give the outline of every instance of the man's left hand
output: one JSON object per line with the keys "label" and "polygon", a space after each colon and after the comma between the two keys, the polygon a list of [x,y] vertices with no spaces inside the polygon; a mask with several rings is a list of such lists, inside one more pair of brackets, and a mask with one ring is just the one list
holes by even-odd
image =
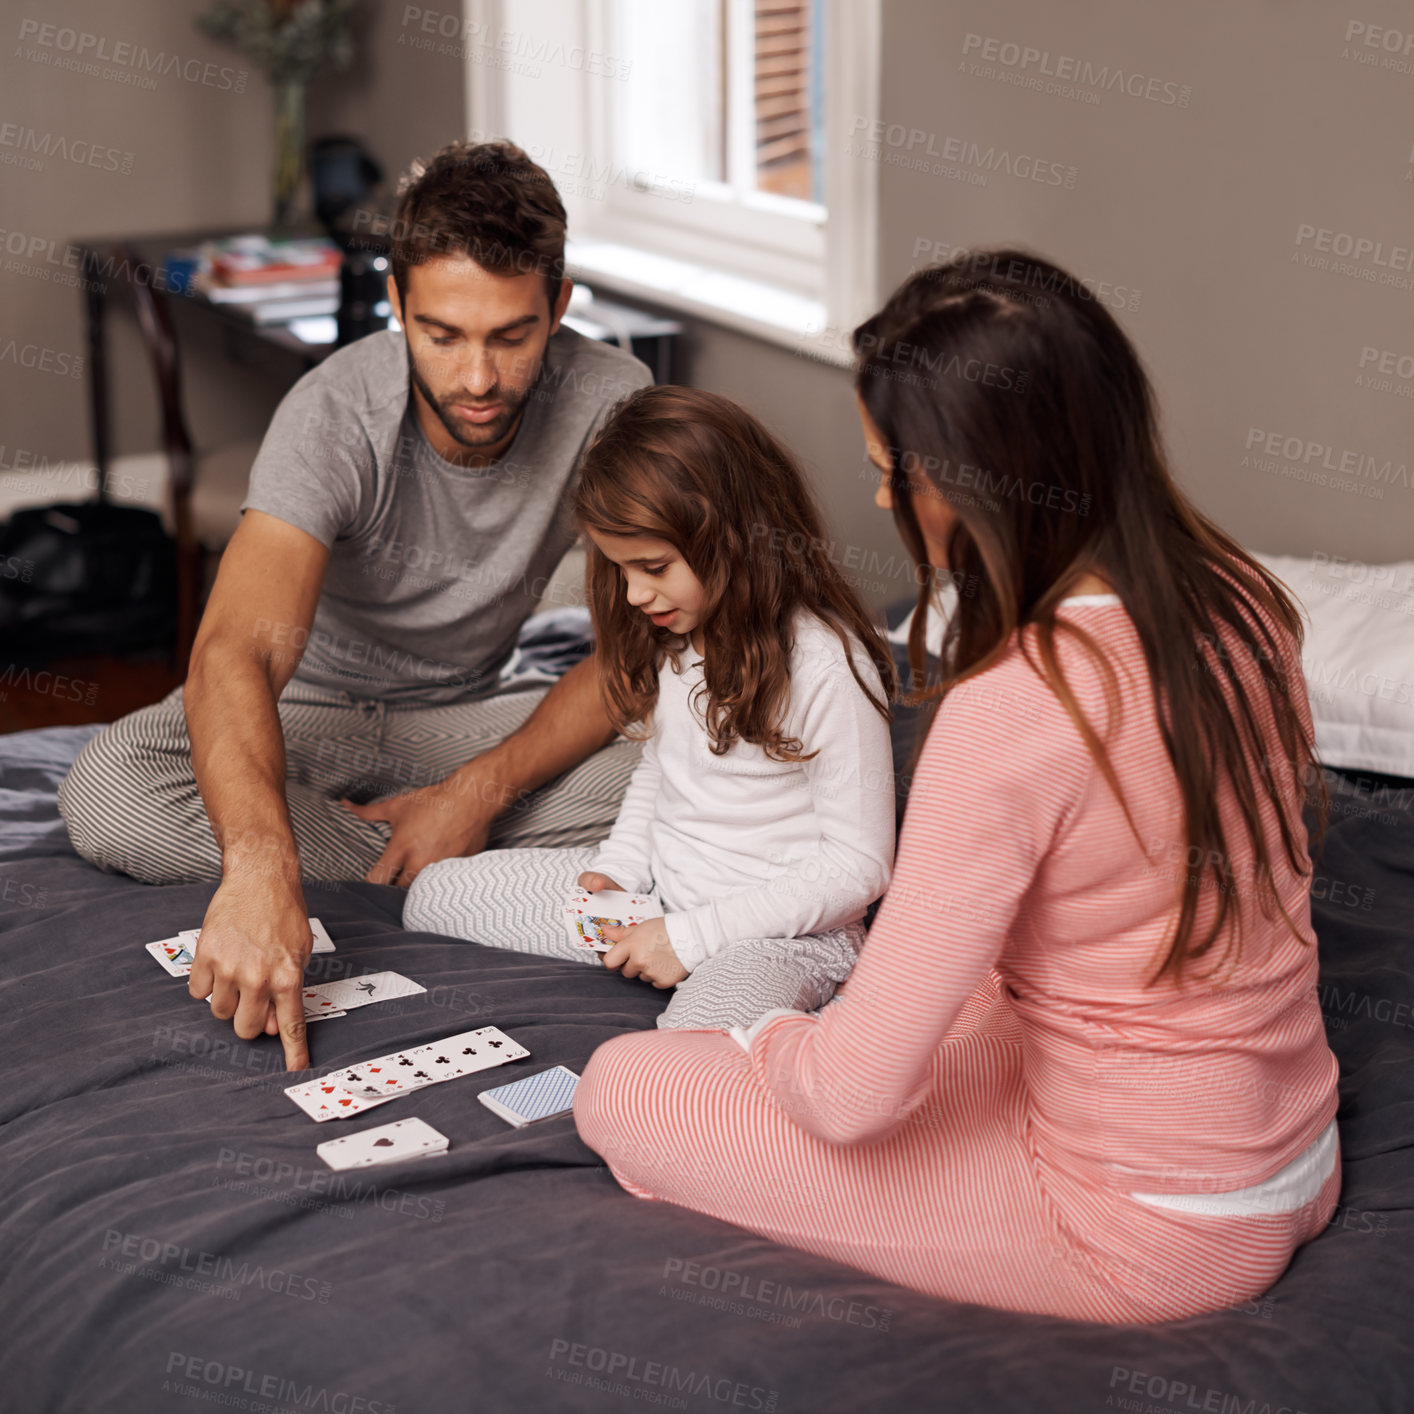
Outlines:
{"label": "man's left hand", "polygon": [[345,798],[341,802],[350,812],[367,821],[386,821],[392,825],[392,835],[379,858],[365,877],[366,881],[408,887],[423,867],[443,859],[473,855],[484,849],[497,810],[468,779],[454,776],[436,784],[360,806]]}

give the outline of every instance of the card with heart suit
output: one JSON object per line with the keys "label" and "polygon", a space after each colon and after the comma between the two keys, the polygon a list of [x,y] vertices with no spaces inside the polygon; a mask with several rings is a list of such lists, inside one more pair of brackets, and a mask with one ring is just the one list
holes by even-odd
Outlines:
{"label": "card with heart suit", "polygon": [[[189,976],[191,969],[200,929],[187,929],[180,931],[176,937],[145,945],[147,950],[171,976]],[[313,939],[312,953],[325,953],[335,951],[334,945],[319,919],[310,917],[309,922]]]}
{"label": "card with heart suit", "polygon": [[402,1052],[397,1052],[331,1073],[323,1079],[358,1097],[384,1099],[527,1057],[528,1050],[494,1026],[487,1026]]}
{"label": "card with heart suit", "polygon": [[339,1171],[392,1162],[440,1156],[449,1150],[449,1140],[420,1118],[410,1118],[361,1131],[355,1134],[321,1143],[315,1147],[321,1158],[330,1168]]}
{"label": "card with heart suit", "polygon": [[395,1096],[372,1098],[352,1095],[348,1091],[326,1079],[322,1078],[287,1087],[284,1091],[301,1110],[317,1122],[349,1117],[388,1101]]}
{"label": "card with heart suit", "polygon": [[305,988],[302,994],[307,1022],[321,1015],[344,1012],[374,1003],[426,992],[425,987],[396,972],[386,971],[342,979]]}
{"label": "card with heart suit", "polygon": [[170,975],[178,977],[189,976],[194,959],[193,953],[194,939],[180,936],[155,942],[145,945],[147,950]]}
{"label": "card with heart suit", "polygon": [[663,910],[655,898],[619,891],[603,890],[596,893],[575,892],[563,908],[568,935],[577,947],[601,953],[609,951],[614,945],[603,937],[601,927],[631,926],[663,915]]}

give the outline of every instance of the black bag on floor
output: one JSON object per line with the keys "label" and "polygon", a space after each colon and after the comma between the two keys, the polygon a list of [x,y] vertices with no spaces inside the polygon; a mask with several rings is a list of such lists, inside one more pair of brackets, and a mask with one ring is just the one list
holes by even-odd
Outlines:
{"label": "black bag on floor", "polygon": [[39,661],[98,653],[121,653],[147,648],[172,648],[176,627],[176,547],[155,511],[92,500],[19,510],[0,526],[0,641],[5,659]]}

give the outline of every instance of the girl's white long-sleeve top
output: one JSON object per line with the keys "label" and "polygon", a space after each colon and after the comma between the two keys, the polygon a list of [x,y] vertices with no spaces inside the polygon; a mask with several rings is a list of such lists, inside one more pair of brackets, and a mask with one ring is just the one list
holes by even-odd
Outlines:
{"label": "girl's white long-sleeve top", "polygon": [[[789,697],[782,726],[814,758],[800,762],[775,762],[758,746],[738,740],[723,756],[712,754],[704,718],[703,658],[687,645],[679,673],[666,658],[660,667],[652,730],[613,829],[590,867],[631,892],[656,891],[664,907],[669,940],[687,971],[734,942],[748,938],[799,937],[855,923],[888,885],[895,846],[894,784],[888,727],[850,672],[844,646],[831,627],[804,610],[795,619]],[[851,636],[851,654],[861,678],[882,701],[884,695],[878,674],[863,644]]]}

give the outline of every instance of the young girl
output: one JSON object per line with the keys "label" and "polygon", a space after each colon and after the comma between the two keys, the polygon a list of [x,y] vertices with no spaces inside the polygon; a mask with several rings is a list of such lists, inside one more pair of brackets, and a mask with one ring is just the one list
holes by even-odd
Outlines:
{"label": "young girl", "polygon": [[723,397],[667,385],[642,389],[621,404],[587,454],[575,507],[590,540],[589,595],[608,710],[615,726],[647,737],[612,834],[597,850],[506,850],[441,861],[422,869],[408,892],[404,927],[446,933],[494,946],[597,963],[599,956],[576,947],[564,927],[564,905],[576,888],[656,895],[665,916],[607,933],[606,967],[677,991],[658,1021],[660,1028],[714,1028],[748,1024],[774,1008],[812,1011],[827,1002],[852,968],[864,934],[860,919],[888,882],[894,847],[893,782],[888,725],[894,678],[891,654],[854,592],[829,557],[817,514],[795,463],[749,414]]}
{"label": "young girl", "polygon": [[[910,278],[855,336],[862,423],[881,489],[918,564],[977,579],[977,593],[950,620],[942,643],[940,701],[916,765],[893,880],[848,985],[817,1015],[777,1013],[734,1033],[639,1033],[613,1038],[591,1057],[575,1100],[578,1129],[631,1193],[687,1206],[939,1297],[1098,1322],[1158,1322],[1245,1302],[1263,1293],[1334,1212],[1340,1183],[1336,1070],[1320,1016],[1303,803],[1314,772],[1297,611],[1278,583],[1183,498],[1164,464],[1149,385],[1131,345],[1104,307],[1066,272],[1021,251],[972,252]],[[922,669],[927,602],[918,604],[910,649]],[[975,380],[963,371],[984,366],[1011,376]]]}

